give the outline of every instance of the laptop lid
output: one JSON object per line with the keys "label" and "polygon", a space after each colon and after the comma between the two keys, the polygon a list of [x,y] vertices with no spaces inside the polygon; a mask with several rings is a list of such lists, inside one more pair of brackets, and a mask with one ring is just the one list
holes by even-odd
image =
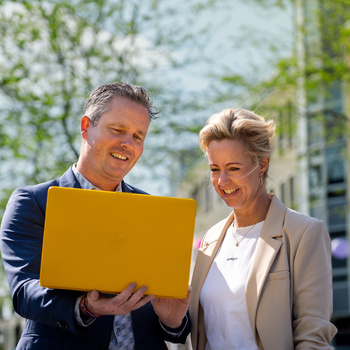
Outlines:
{"label": "laptop lid", "polygon": [[192,199],[176,198],[117,192],[87,190],[61,187],[51,187],[48,192],[39,285],[50,288],[87,291],[94,290],[111,294],[119,293],[133,282],[137,282],[137,289],[144,285],[148,287],[147,293],[160,297],[184,298],[187,294],[189,279],[196,210],[196,202]]}

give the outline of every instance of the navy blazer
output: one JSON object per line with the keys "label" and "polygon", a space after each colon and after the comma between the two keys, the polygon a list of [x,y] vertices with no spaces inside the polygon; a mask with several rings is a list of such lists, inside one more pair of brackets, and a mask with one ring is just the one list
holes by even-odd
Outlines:
{"label": "navy blazer", "polygon": [[[105,316],[98,318],[88,327],[81,327],[77,325],[74,315],[74,308],[78,297],[84,293],[80,292],[44,288],[39,285],[39,280],[43,234],[46,207],[47,193],[50,186],[81,188],[71,168],[61,178],[36,185],[16,189],[11,196],[7,205],[1,224],[0,240],[2,256],[13,301],[14,308],[17,313],[26,319],[24,331],[16,349],[85,350],[108,349],[113,325],[114,316]],[[161,328],[157,317],[150,302],[141,308],[131,313],[133,326],[136,350],[156,350],[167,349],[165,341],[184,343],[190,330],[189,318],[186,328],[179,337],[172,337]],[[123,192],[146,193],[122,181],[122,188]]]}

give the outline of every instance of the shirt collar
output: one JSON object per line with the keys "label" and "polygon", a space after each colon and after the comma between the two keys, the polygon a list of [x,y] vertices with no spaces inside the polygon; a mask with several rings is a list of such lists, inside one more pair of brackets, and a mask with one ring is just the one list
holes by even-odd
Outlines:
{"label": "shirt collar", "polygon": [[[82,189],[95,190],[101,190],[101,189],[95,186],[88,180],[77,170],[76,165],[75,163],[72,168],[73,172],[75,175]],[[114,191],[122,192],[122,187],[120,182]]]}

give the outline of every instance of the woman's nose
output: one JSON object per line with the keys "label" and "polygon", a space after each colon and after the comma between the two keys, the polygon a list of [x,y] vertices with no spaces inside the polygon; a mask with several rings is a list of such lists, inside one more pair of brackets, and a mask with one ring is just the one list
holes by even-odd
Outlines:
{"label": "woman's nose", "polygon": [[221,185],[225,185],[229,183],[230,182],[229,178],[226,173],[227,172],[224,171],[220,172],[220,174],[218,178],[218,184]]}

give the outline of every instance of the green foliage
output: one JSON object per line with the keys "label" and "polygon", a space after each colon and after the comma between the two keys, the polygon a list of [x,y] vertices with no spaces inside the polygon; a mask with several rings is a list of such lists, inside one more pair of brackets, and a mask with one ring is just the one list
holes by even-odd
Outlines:
{"label": "green foliage", "polygon": [[[187,102],[181,103],[185,91],[171,83],[168,72],[175,67],[179,69],[198,60],[199,54],[206,41],[201,25],[189,26],[185,25],[214,6],[220,0],[199,0],[178,2],[154,0],[139,1],[135,0],[52,0],[8,1],[0,1],[0,97],[2,106],[0,116],[0,159],[2,171],[1,180],[2,188],[11,189],[21,185],[41,182],[60,175],[78,158],[80,142],[79,126],[83,102],[93,88],[101,84],[117,81],[123,81],[143,85],[154,94],[156,104],[166,113],[178,113],[185,108],[197,108],[191,99],[187,97]],[[165,129],[177,132],[180,128],[175,125],[165,125]],[[9,194],[4,192],[1,198]]]}
{"label": "green foliage", "polygon": [[[248,108],[262,110],[265,116],[279,119],[281,115],[290,113],[290,104],[293,104],[293,119],[295,125],[298,106],[296,94],[302,80],[306,97],[306,104],[310,110],[309,117],[317,119],[323,126],[326,138],[330,142],[335,141],[348,133],[348,119],[338,107],[334,108],[329,106],[339,106],[339,100],[343,91],[343,86],[350,83],[350,43],[349,39],[350,33],[350,0],[323,0],[304,3],[304,7],[307,11],[304,26],[295,29],[302,31],[305,48],[304,67],[300,66],[296,52],[289,57],[281,59],[275,63],[276,70],[272,77],[259,82],[250,77],[238,75],[227,75],[222,77],[222,81],[241,89],[240,99],[246,103]],[[277,1],[274,5],[280,5],[288,1]],[[252,0],[252,3],[263,5],[257,0]],[[281,134],[282,129],[278,128],[276,133]],[[292,4],[296,2],[289,0]]]}
{"label": "green foliage", "polygon": [[[0,218],[9,197],[15,187],[42,182],[59,176],[79,157],[80,136],[79,129],[83,103],[92,89],[99,85],[116,81],[124,81],[145,86],[153,94],[156,106],[161,108],[163,118],[149,131],[154,133],[154,142],[147,141],[147,154],[142,157],[151,170],[153,178],[157,177],[157,165],[177,161],[181,162],[183,171],[197,155],[184,150],[187,146],[178,141],[176,135],[198,133],[196,122],[175,117],[200,108],[200,102],[188,95],[184,88],[171,79],[169,72],[173,70],[178,71],[191,64],[201,62],[201,49],[206,46],[209,29],[195,21],[223,0],[194,0],[190,1],[152,0],[24,0],[10,1],[0,1],[0,99],[1,103],[0,122]],[[0,285],[4,285],[5,277],[0,265]],[[171,180],[173,185],[181,179],[177,174]],[[171,143],[170,139],[176,140],[177,146]]]}
{"label": "green foliage", "polygon": [[269,8],[275,6],[283,8],[287,6],[290,0],[248,0],[246,1],[250,2],[254,5],[258,4],[263,7],[265,8]]}

